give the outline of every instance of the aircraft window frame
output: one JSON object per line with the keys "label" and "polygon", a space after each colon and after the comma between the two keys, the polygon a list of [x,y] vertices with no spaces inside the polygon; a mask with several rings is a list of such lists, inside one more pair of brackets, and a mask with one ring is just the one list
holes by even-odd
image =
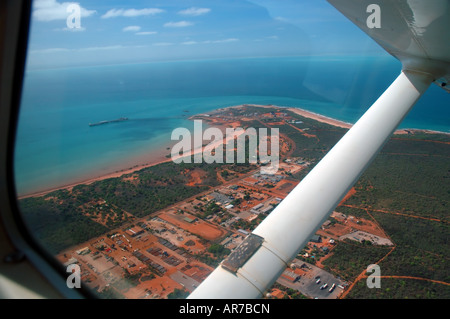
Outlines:
{"label": "aircraft window frame", "polygon": [[[14,278],[7,278],[16,282],[20,288],[29,289],[31,295],[38,297],[59,296],[63,298],[71,298],[76,299],[97,297],[82,285],[80,289],[68,289],[66,283],[67,274],[61,264],[43,248],[30,232],[19,211],[15,188],[14,173],[14,155],[15,141],[26,61],[31,14],[31,6],[32,0],[6,0],[0,6],[2,19],[0,27],[1,64],[0,69],[2,79],[0,83],[0,121],[1,133],[0,140],[3,150],[0,155],[0,164],[3,171],[0,175],[0,216],[4,232],[7,242],[2,243],[3,264],[29,263],[35,272],[15,274]],[[28,283],[27,279],[40,279],[44,276],[45,283]],[[16,297],[18,292],[7,292]],[[25,266],[19,269],[29,269]]]}
{"label": "aircraft window frame", "polygon": [[[32,229],[20,209],[15,186],[14,167],[14,150],[16,146],[16,139],[22,95],[22,91],[25,69],[31,20],[31,4],[33,0],[17,0],[22,10],[17,16],[20,20],[17,24],[18,41],[16,47],[8,49],[8,53],[13,52],[9,57],[9,73],[0,67],[2,78],[8,73],[7,80],[11,79],[10,84],[11,88],[8,104],[5,110],[0,110],[0,115],[5,114],[9,116],[0,116],[1,132],[8,132],[0,137],[0,142],[5,142],[7,150],[4,154],[0,154],[0,168],[6,170],[6,174],[0,173],[0,189],[5,187],[5,191],[0,193],[0,214],[11,240],[18,250],[16,255],[10,255],[9,259],[14,261],[15,257],[19,262],[25,256],[30,261],[48,278],[56,279],[56,288],[64,297],[77,298],[83,297],[94,298],[99,298],[92,289],[84,285],[79,289],[71,289],[65,284],[68,274],[64,265],[36,238],[30,230]],[[1,94],[7,85],[0,83]],[[5,98],[1,97],[0,103],[4,103]],[[8,5],[15,0],[7,0]]]}

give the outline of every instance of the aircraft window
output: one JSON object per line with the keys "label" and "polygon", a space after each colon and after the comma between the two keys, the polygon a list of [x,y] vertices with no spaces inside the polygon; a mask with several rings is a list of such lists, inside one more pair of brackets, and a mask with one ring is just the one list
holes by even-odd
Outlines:
{"label": "aircraft window", "polygon": [[[399,74],[402,65],[326,1],[287,0],[159,1],[91,1],[34,0],[14,159],[15,184],[20,212],[33,238],[68,269],[67,275],[79,274],[82,283],[104,298],[185,298],[246,238],[361,116]],[[366,267],[392,254],[405,262],[387,258],[381,265],[381,272],[392,277],[385,287],[398,287],[396,276],[415,277],[420,272],[426,280],[407,283],[401,291],[354,288],[348,294],[356,298],[448,297],[448,289],[431,283],[448,279],[448,260],[439,265],[429,261],[445,254],[449,220],[444,208],[448,202],[449,96],[442,88],[432,85],[401,125],[396,135],[330,218],[265,297],[338,298]],[[262,160],[264,138],[255,142],[259,151],[251,157],[251,149],[243,149],[243,161],[227,158],[211,140],[223,141],[227,128],[253,129],[260,136],[265,129],[270,138],[279,129],[279,148],[274,159],[274,140],[268,142],[267,162]],[[180,163],[173,154],[198,146],[211,149]],[[287,285],[305,286],[306,272],[317,272],[322,284],[296,290]],[[261,174],[261,169],[278,161],[276,174]],[[407,226],[415,232],[411,237],[399,235]],[[67,289],[77,289],[78,281],[73,275]],[[349,265],[342,257],[350,254],[356,263]],[[406,269],[402,274],[390,269]]]}

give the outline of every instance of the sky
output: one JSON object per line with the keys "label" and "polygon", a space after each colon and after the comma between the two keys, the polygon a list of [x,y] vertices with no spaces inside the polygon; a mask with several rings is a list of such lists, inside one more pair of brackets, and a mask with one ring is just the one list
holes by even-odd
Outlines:
{"label": "sky", "polygon": [[386,54],[377,44],[348,20],[325,0],[128,0],[85,0],[77,2],[75,8],[69,6],[74,3],[55,0],[34,0],[33,4],[27,63],[30,69],[53,68],[68,66],[87,66],[109,64],[120,64],[162,61],[243,57],[325,55],[382,55]]}

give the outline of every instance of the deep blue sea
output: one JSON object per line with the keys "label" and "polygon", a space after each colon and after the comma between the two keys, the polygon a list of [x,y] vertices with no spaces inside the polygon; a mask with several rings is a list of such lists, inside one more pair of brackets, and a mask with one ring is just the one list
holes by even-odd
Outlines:
{"label": "deep blue sea", "polygon": [[[242,104],[271,104],[283,106],[298,107],[341,120],[354,123],[392,82],[400,74],[401,64],[393,57],[277,57],[273,58],[247,58],[237,59],[165,62],[26,71],[15,151],[15,176],[17,192],[21,195],[56,187],[109,173],[142,156],[171,143],[170,137],[172,130],[178,127],[192,128],[192,121],[186,120],[188,116],[224,107]],[[399,127],[404,128],[417,128],[450,132],[450,95],[433,84]],[[91,127],[89,123],[114,119],[128,116],[128,121]]]}

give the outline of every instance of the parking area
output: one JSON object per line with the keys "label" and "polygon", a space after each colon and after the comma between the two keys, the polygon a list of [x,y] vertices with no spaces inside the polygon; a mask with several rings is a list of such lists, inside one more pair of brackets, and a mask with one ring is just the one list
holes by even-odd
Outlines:
{"label": "parking area", "polygon": [[[294,270],[296,274],[301,274],[294,279],[290,276],[281,276],[277,281],[278,283],[290,288],[298,290],[303,294],[311,298],[324,299],[336,299],[340,295],[347,285],[347,283],[341,279],[335,277],[326,271],[311,264],[295,259],[293,263],[297,270]],[[294,271],[291,269],[288,269],[284,272],[288,274]]]}

